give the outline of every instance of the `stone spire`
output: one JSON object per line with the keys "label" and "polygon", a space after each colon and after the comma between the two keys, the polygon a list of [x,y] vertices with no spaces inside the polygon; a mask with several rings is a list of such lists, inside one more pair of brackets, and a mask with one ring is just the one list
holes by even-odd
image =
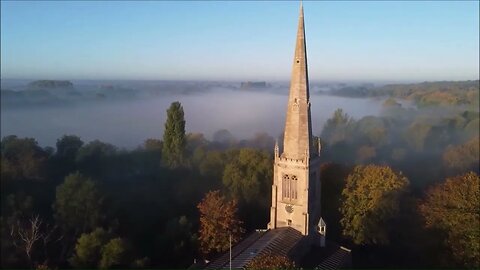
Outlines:
{"label": "stone spire", "polygon": [[285,127],[283,152],[282,157],[292,159],[301,159],[306,161],[311,156],[316,155],[316,151],[314,150],[312,137],[311,118],[309,98],[309,87],[307,63],[306,46],[304,24],[303,5],[300,3],[300,11],[297,34],[295,52],[291,76],[291,80],[288,104]]}

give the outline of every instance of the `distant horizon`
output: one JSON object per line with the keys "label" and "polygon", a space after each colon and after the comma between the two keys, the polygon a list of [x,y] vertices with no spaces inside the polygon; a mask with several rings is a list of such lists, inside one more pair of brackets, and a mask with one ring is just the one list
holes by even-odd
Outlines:
{"label": "distant horizon", "polygon": [[[34,78],[1,78],[0,80],[11,81],[39,81],[43,80],[52,81],[89,82],[96,82],[94,81],[106,82],[110,81],[115,82],[180,82],[223,82],[228,83],[251,82],[282,83],[290,83],[290,79],[274,80],[259,79],[257,80],[243,80],[237,79],[233,80],[221,79],[216,80],[212,79],[140,79],[70,79],[35,78]],[[330,79],[313,80],[309,79],[309,84],[316,83],[314,84],[321,83],[388,83],[411,84],[429,82],[449,82],[472,81],[480,81],[480,77],[475,79],[467,79],[451,80],[447,79],[433,80],[374,80],[348,79],[328,80]]]}
{"label": "distant horizon", "polygon": [[[211,1],[183,2],[144,2],[74,1],[70,2],[42,1],[1,1],[1,77],[14,79],[47,78],[59,80],[124,80],[221,81],[285,81],[290,77],[298,16],[299,1],[261,2]],[[402,2],[387,1],[359,2],[308,2],[304,2],[309,75],[311,81],[348,81],[389,81],[396,82],[455,81],[479,78],[479,13],[477,1]]]}

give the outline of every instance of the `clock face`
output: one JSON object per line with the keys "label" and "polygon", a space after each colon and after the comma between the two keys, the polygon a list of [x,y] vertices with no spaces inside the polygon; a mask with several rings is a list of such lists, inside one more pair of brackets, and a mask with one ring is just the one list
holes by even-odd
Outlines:
{"label": "clock face", "polygon": [[292,205],[286,205],[285,208],[286,212],[289,213],[293,213],[294,209]]}

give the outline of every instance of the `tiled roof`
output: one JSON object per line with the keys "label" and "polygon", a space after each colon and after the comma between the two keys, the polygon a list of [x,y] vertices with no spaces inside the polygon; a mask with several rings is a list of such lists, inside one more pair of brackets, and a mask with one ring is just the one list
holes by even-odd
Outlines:
{"label": "tiled roof", "polygon": [[[258,231],[253,233],[232,248],[232,268],[237,269],[242,268],[255,257],[261,254],[273,254],[283,256],[287,256],[288,252],[302,239],[303,235],[298,231],[288,227],[283,228],[278,228],[264,232]],[[229,268],[229,252],[227,252],[220,257],[207,265],[205,269],[218,269]]]}
{"label": "tiled roof", "polygon": [[334,253],[319,264],[315,269],[321,270],[338,269],[351,267],[351,251],[343,247],[339,247]]}

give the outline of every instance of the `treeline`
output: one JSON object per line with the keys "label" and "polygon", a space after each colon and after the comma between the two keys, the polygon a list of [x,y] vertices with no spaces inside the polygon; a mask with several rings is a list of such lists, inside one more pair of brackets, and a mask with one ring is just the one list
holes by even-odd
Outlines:
{"label": "treeline", "polygon": [[237,200],[239,218],[244,222],[242,226],[248,230],[265,227],[268,221],[269,196],[272,174],[271,153],[260,149],[273,149],[273,138],[265,134],[259,134],[250,140],[237,141],[226,129],[215,133],[213,142],[206,140],[202,134],[184,134],[183,108],[175,102],[169,110],[163,140],[150,139],[135,150],[127,151],[97,140],[86,143],[73,134],[57,139],[56,148],[41,148],[33,138],[3,137],[1,144],[1,246],[2,268],[54,267],[63,268],[73,267],[84,268],[139,267],[171,268],[176,267],[185,268],[192,265],[194,258],[200,258],[198,238],[199,216],[197,205],[209,190],[221,190],[228,198]]}
{"label": "treeline", "polygon": [[391,84],[378,87],[358,86],[350,86],[338,89],[332,90],[330,94],[349,97],[371,97],[386,96],[413,101],[418,107],[435,106],[452,106],[465,105],[474,107],[478,107],[479,103],[479,88],[480,90],[479,79],[472,81],[452,81],[426,82],[414,84]]}
{"label": "treeline", "polygon": [[[56,147],[41,148],[33,138],[4,137],[1,142],[1,263],[3,268],[116,268],[187,268],[197,258],[213,258],[228,247],[229,230],[235,224],[234,242],[253,229],[265,228],[269,220],[271,198],[273,138],[266,134],[258,134],[252,139],[239,141],[227,130],[216,131],[211,142],[199,133],[186,134],[183,107],[177,101],[168,108],[163,139],[148,139],[135,150],[124,150],[100,141],[85,142],[73,134],[57,139]],[[478,135],[479,111],[415,110],[405,109],[400,106],[386,106],[383,116],[355,119],[339,110],[328,120],[322,132],[322,215],[328,225],[328,239],[352,247],[355,267],[441,267],[478,266],[480,250],[477,244],[479,236],[475,220],[479,220]]]}
{"label": "treeline", "polygon": [[0,90],[0,99],[2,108],[12,109],[27,108],[34,106],[70,106],[76,104],[86,104],[96,102],[102,103],[110,101],[124,101],[139,100],[147,98],[155,98],[174,95],[192,95],[208,93],[219,88],[232,90],[239,87],[233,84],[220,82],[174,81],[124,81],[102,82],[95,83],[91,82],[75,84],[69,81],[45,80],[40,80],[19,86],[3,87]]}
{"label": "treeline", "polygon": [[422,267],[478,267],[480,263],[480,223],[479,133],[479,111],[448,110],[439,108],[423,109],[405,109],[393,102],[387,102],[382,116],[367,116],[356,120],[339,109],[327,122],[320,137],[323,141],[322,156],[325,161],[322,166],[322,214],[328,225],[329,239],[333,239],[353,248],[354,263],[355,267]]}

